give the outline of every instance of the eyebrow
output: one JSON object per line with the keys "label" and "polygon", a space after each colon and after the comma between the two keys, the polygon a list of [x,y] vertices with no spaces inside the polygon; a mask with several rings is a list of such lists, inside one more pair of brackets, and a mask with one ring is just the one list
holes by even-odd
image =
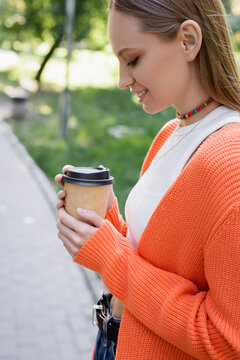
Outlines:
{"label": "eyebrow", "polygon": [[121,56],[123,52],[132,50],[136,50],[136,48],[125,48],[121,49],[118,53],[118,56]]}

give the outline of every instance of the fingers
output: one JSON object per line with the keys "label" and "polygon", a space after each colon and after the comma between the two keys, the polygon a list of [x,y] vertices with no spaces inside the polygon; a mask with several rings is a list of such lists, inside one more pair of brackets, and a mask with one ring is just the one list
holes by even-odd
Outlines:
{"label": "fingers", "polygon": [[61,201],[62,200],[66,197],[66,191],[62,190],[61,189],[58,193],[58,197]]}
{"label": "fingers", "polygon": [[81,248],[82,244],[81,240],[77,233],[66,226],[59,221],[57,224],[57,229],[58,227],[59,233],[60,233],[66,237],[73,245],[74,246],[79,250]]}
{"label": "fingers", "polygon": [[78,208],[77,210],[80,216],[86,221],[94,226],[98,228],[102,226],[105,222],[105,220],[99,215],[95,212],[90,210]]}
{"label": "fingers", "polygon": [[96,227],[89,223],[84,222],[68,214],[64,207],[60,207],[58,212],[59,216],[59,222],[75,232],[84,240],[85,240],[93,235],[92,234],[98,229]]}
{"label": "fingers", "polygon": [[61,201],[58,201],[56,205],[56,209],[58,210],[63,207],[64,207],[65,204],[63,200],[59,200]]}
{"label": "fingers", "polygon": [[58,236],[61,241],[62,241],[64,246],[72,257],[75,257],[79,250],[76,246],[74,246],[68,238],[63,234],[59,231]]}
{"label": "fingers", "polygon": [[57,210],[58,210],[65,205],[65,200],[64,202],[66,195],[66,191],[62,190],[61,189],[58,193],[58,196],[59,200],[56,205]]}
{"label": "fingers", "polygon": [[[62,187],[64,187],[64,183],[62,181],[62,174],[57,174],[55,177],[55,182],[59,184]],[[63,174],[65,174],[70,167],[75,167],[71,165],[65,165],[62,169]]]}
{"label": "fingers", "polygon": [[62,172],[65,174],[69,168],[70,168],[75,166],[70,165],[66,165],[62,168]]}
{"label": "fingers", "polygon": [[[100,226],[104,224],[105,221],[98,215],[94,212],[88,210],[84,212],[84,221],[79,220],[75,218],[67,213],[64,207],[60,207],[59,212],[58,210],[59,216],[59,220],[57,226],[59,230],[58,237],[62,240],[64,245],[68,251],[72,256],[75,256],[86,242],[90,239]],[[83,212],[81,210],[80,212],[83,219]],[[89,223],[83,222],[85,221],[89,221]]]}
{"label": "fingers", "polygon": [[71,255],[74,249],[74,254],[76,254],[90,237],[97,231],[97,228],[73,217],[67,213],[64,207],[59,209],[59,220],[57,226],[59,230],[59,237],[65,244],[67,249],[71,248]]}
{"label": "fingers", "polygon": [[84,221],[79,220],[72,216],[68,214],[64,207],[60,207],[58,214],[59,214],[59,220],[62,224],[76,232],[84,238],[88,238],[89,237],[100,227],[105,223],[105,222],[106,221],[93,211],[82,209],[78,209],[78,212],[81,217]]}
{"label": "fingers", "polygon": [[76,233],[78,230],[79,224],[79,220],[78,220],[72,216],[68,214],[64,207],[62,207],[61,209],[60,207],[58,214],[59,220],[62,224],[75,231]]}
{"label": "fingers", "polygon": [[62,174],[57,174],[55,177],[55,182],[59,184],[57,185],[61,185],[59,186],[64,187],[64,183],[62,181]]}

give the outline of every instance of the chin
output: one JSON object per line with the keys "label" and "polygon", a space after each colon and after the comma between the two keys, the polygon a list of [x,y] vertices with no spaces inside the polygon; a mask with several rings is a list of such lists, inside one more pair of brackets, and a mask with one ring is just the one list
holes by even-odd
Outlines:
{"label": "chin", "polygon": [[158,107],[151,107],[144,104],[143,107],[143,109],[146,113],[151,114],[153,115],[158,113],[166,109],[166,107],[160,107],[162,108]]}

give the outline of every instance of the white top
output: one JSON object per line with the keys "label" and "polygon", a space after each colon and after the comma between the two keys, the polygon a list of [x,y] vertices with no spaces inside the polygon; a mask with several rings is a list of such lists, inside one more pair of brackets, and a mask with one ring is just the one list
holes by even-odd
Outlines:
{"label": "white top", "polygon": [[147,170],[131,191],[126,202],[125,211],[125,215],[128,228],[127,237],[131,243],[134,249],[136,249],[141,236],[150,218],[163,196],[179,175],[189,159],[194,152],[204,140],[213,132],[230,123],[240,123],[240,113],[225,106],[220,106],[207,115],[199,121],[190,125],[182,127],[178,124],[171,135],[160,149]]}

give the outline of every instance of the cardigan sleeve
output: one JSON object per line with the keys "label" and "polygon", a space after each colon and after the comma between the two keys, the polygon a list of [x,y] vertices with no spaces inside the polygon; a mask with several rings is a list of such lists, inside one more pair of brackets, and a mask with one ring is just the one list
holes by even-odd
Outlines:
{"label": "cardigan sleeve", "polygon": [[231,208],[224,218],[224,220],[204,248],[205,267],[206,277],[209,284],[209,291],[200,291],[193,282],[176,274],[157,268],[140,256],[131,246],[126,238],[107,220],[87,242],[77,254],[74,261],[101,274],[103,280],[108,289],[123,303],[128,311],[150,330],[183,351],[198,359],[222,359],[235,360],[240,358],[240,268],[239,264],[240,252],[240,205]]}

